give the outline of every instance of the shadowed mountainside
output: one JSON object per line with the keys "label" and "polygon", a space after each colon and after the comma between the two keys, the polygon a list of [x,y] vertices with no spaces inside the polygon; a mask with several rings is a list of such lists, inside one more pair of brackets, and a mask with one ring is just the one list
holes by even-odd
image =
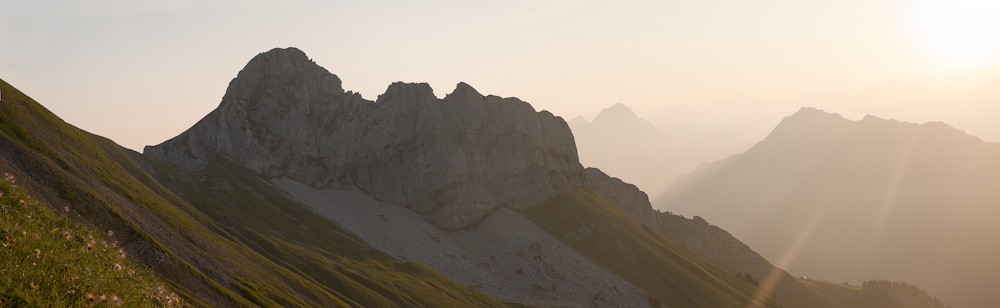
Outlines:
{"label": "shadowed mountainside", "polygon": [[646,194],[633,185],[624,182],[617,178],[610,177],[597,168],[587,168],[587,173],[594,181],[597,192],[628,215],[659,234],[735,273],[748,273],[758,281],[762,282],[761,287],[767,292],[777,295],[781,302],[791,307],[822,307],[823,296],[818,292],[807,287],[800,281],[783,270],[776,267],[723,229],[710,224],[700,217],[687,218],[667,212],[661,212],[653,209]]}

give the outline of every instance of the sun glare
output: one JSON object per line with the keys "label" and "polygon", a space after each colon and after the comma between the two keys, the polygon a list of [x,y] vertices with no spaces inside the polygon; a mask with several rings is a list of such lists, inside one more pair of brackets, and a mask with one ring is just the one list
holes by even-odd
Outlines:
{"label": "sun glare", "polygon": [[918,10],[920,34],[928,50],[939,64],[949,67],[963,67],[984,65],[999,62],[1000,58],[1000,1],[994,0],[923,0]]}

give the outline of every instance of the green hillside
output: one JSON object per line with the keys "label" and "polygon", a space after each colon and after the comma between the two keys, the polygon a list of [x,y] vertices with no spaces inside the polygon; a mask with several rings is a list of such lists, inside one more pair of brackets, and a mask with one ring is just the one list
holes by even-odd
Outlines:
{"label": "green hillside", "polygon": [[334,286],[354,298],[372,299],[362,304],[366,307],[389,307],[396,303],[407,303],[415,307],[503,307],[508,305],[455,282],[418,262],[402,263],[383,253],[368,246],[320,215],[293,200],[256,174],[222,158],[215,159],[204,172],[187,173],[168,162],[149,160],[135,153],[134,157],[153,172],[156,179],[177,193],[200,211],[211,217],[228,233],[274,262],[327,286]]}
{"label": "green hillside", "polygon": [[[323,241],[342,245],[319,248],[308,243],[294,242],[296,229],[288,228],[261,233],[240,224],[253,216],[225,218],[218,209],[234,206],[218,195],[203,196],[197,209],[159,184],[134,162],[127,152],[110,140],[83,131],[66,123],[24,94],[0,79],[0,170],[10,170],[25,190],[52,209],[67,209],[72,220],[93,229],[110,231],[125,253],[161,276],[189,305],[224,307],[292,307],[301,306],[324,307],[433,307],[449,305],[505,306],[502,302],[459,284],[420,264],[396,261],[352,240],[349,235],[330,230]],[[282,207],[270,203],[267,195],[244,195],[244,199],[280,211]],[[314,228],[332,223],[313,220]],[[60,268],[49,266],[48,270],[53,277]],[[290,216],[302,218],[302,213],[293,211]],[[272,217],[268,211],[257,217]],[[337,247],[350,247],[342,251]]]}
{"label": "green hillside", "polygon": [[98,232],[74,222],[68,216],[68,211],[57,212],[26,194],[15,183],[17,179],[6,174],[0,182],[0,276],[0,307],[62,307],[92,305],[98,303],[120,306],[152,307],[181,304],[177,296],[160,277],[139,263],[119,247],[114,234]]}
{"label": "green hillside", "polygon": [[783,307],[780,303],[757,287],[726,270],[692,253],[642,225],[618,209],[592,190],[577,189],[572,192],[551,198],[542,205],[525,211],[525,215],[534,222],[588,257],[638,286],[651,293],[650,301],[673,307]]}

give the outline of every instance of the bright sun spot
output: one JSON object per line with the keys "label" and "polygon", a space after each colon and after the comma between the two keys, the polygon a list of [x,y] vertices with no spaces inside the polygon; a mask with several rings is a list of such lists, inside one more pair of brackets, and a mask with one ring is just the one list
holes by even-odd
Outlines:
{"label": "bright sun spot", "polygon": [[921,37],[929,51],[940,64],[949,67],[963,67],[984,65],[1000,62],[1000,13],[1000,1],[996,0],[922,0],[918,11],[919,29]]}

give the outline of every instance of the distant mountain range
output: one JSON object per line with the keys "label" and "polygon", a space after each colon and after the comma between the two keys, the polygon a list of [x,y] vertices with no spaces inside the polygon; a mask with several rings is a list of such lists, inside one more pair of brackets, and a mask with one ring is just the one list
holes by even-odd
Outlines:
{"label": "distant mountain range", "polygon": [[991,286],[1000,286],[1000,224],[996,223],[1000,213],[1000,144],[987,143],[943,123],[912,124],[869,116],[857,122],[816,109],[804,108],[782,121],[768,137],[743,154],[713,163],[682,177],[654,202],[657,208],[690,215],[698,215],[728,230],[769,259],[793,273],[842,281],[858,281],[876,278],[914,282],[958,307],[1000,307],[1000,297]]}
{"label": "distant mountain range", "polygon": [[[727,232],[702,220],[653,211],[644,192],[596,169],[585,169],[578,159],[573,135],[565,121],[515,98],[485,96],[463,83],[443,99],[435,98],[427,84],[394,83],[374,103],[341,88],[340,79],[312,62],[303,52],[290,47],[259,54],[232,80],[220,106],[183,134],[138,153],[69,125],[5,82],[0,82],[0,168],[18,179],[18,183],[0,182],[1,189],[21,189],[53,211],[46,217],[62,217],[89,228],[101,238],[88,240],[122,249],[120,256],[159,274],[151,284],[162,283],[188,306],[204,307],[772,307],[946,307],[939,301],[908,284],[881,282],[852,286],[795,278],[776,267]],[[0,305],[26,303],[94,304],[93,297],[64,290],[36,293],[38,282],[24,280],[23,275],[8,275],[0,284]],[[37,238],[60,241],[59,231],[17,234],[6,229],[18,246]],[[42,251],[0,249],[2,261],[41,259]],[[20,227],[21,217],[2,215],[2,225]],[[60,267],[39,267],[42,274],[61,275]],[[9,196],[0,205],[19,206]],[[118,294],[144,294],[142,289]],[[139,288],[119,283],[116,288]]]}
{"label": "distant mountain range", "polygon": [[603,110],[590,123],[578,116],[569,123],[577,142],[581,163],[587,166],[595,167],[616,175],[646,191],[656,194],[661,193],[678,175],[693,171],[697,166],[743,152],[755,143],[734,132],[722,130],[709,134],[678,128],[661,131],[652,124],[636,115],[630,108],[620,103]]}

